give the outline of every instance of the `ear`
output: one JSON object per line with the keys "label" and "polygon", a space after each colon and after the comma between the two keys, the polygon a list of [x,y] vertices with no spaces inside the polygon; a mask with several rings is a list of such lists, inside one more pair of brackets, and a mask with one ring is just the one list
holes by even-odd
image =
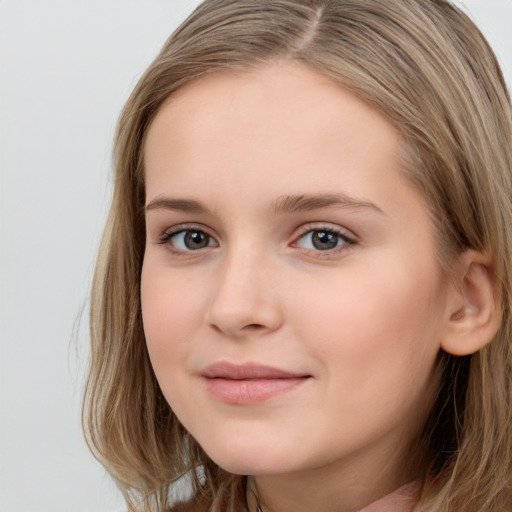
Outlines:
{"label": "ear", "polygon": [[492,271],[490,258],[476,251],[468,250],[461,255],[455,269],[455,280],[450,286],[447,303],[447,320],[441,341],[441,346],[444,351],[457,356],[468,355],[476,352],[491,341],[498,329],[501,321],[501,310],[495,283]]}

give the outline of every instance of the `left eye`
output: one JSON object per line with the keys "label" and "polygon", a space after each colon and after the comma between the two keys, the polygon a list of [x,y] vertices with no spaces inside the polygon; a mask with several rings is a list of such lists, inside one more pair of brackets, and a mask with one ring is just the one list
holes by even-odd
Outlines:
{"label": "left eye", "polygon": [[343,245],[353,243],[353,241],[340,233],[331,230],[323,229],[318,230],[313,230],[309,231],[300,237],[296,245],[306,249],[321,251],[327,251],[335,249]]}
{"label": "left eye", "polygon": [[182,251],[192,251],[202,249],[208,247],[213,247],[217,245],[212,237],[203,231],[199,230],[184,230],[173,234],[169,238],[169,240],[175,249]]}

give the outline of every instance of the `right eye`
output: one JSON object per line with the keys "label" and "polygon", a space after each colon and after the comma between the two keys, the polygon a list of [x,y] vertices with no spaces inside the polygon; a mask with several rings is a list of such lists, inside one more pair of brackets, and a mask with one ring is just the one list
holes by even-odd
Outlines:
{"label": "right eye", "polygon": [[187,252],[199,250],[208,247],[215,247],[218,245],[213,238],[206,232],[198,229],[187,229],[171,233],[166,234],[162,240],[162,243],[170,243],[175,250],[182,252]]}

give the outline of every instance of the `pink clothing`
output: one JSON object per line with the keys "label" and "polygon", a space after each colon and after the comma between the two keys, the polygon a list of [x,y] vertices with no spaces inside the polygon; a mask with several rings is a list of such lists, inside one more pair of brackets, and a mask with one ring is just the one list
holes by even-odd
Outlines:
{"label": "pink clothing", "polygon": [[421,512],[418,503],[418,498],[421,482],[415,481],[401,487],[392,493],[371,504],[359,511],[360,512]]}

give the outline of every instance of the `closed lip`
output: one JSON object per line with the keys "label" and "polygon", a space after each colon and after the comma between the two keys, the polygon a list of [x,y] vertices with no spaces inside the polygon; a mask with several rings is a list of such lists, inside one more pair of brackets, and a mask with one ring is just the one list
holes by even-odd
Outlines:
{"label": "closed lip", "polygon": [[200,375],[205,382],[207,392],[215,399],[227,404],[236,405],[252,405],[261,403],[283,394],[293,391],[310,379],[311,375],[294,372],[270,366],[258,364],[234,364],[227,362],[218,362],[203,369]]}
{"label": "closed lip", "polygon": [[210,379],[250,380],[289,379],[293,379],[310,377],[309,374],[284,370],[276,367],[252,363],[242,364],[235,364],[227,362],[218,362],[204,368],[201,372],[201,376]]}

